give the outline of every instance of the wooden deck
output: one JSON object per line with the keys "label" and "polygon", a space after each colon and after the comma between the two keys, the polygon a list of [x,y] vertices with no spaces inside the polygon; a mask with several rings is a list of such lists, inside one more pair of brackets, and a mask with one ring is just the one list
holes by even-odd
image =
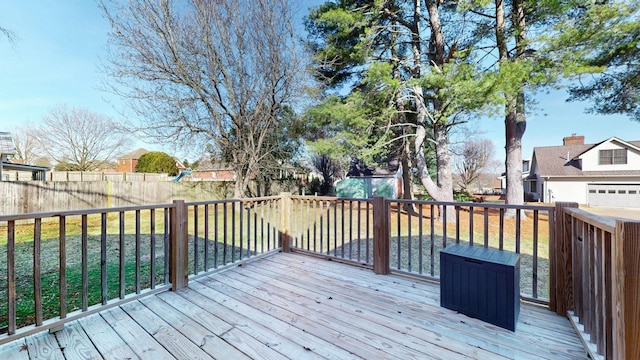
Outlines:
{"label": "wooden deck", "polygon": [[568,320],[539,307],[523,305],[515,333],[439,307],[439,286],[395,275],[379,276],[369,270],[297,254],[279,253],[222,272],[190,281],[189,288],[153,295],[70,323],[62,330],[53,335],[43,332],[0,347],[0,359],[223,359],[386,359],[586,359],[584,349]]}

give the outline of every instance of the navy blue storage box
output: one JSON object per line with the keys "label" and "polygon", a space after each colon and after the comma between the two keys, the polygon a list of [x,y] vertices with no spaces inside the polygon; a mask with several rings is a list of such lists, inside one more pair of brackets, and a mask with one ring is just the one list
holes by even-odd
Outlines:
{"label": "navy blue storage box", "polygon": [[447,246],[440,254],[440,272],[441,306],[510,330],[515,331],[520,311],[519,286],[520,268],[519,254],[511,252],[459,244]]}

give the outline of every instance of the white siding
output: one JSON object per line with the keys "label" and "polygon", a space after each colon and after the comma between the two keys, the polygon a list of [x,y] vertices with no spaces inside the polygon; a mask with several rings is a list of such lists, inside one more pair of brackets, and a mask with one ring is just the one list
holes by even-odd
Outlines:
{"label": "white siding", "polygon": [[[628,149],[627,154],[627,164],[615,165],[599,165],[599,150],[620,149],[626,148],[622,144],[615,140],[611,140],[603,143],[593,148],[586,152],[580,157],[582,164],[582,171],[603,171],[626,170],[636,170],[640,169],[640,153],[633,149]],[[578,154],[570,154],[572,157]]]}
{"label": "white siding", "polygon": [[587,204],[587,181],[581,181],[574,179],[568,179],[566,180],[554,180],[546,181],[542,187],[544,192],[542,196],[544,202],[576,202],[582,204]]}

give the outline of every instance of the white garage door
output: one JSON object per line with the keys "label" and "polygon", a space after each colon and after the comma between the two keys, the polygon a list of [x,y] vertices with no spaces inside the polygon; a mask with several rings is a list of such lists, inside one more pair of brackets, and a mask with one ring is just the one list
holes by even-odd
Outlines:
{"label": "white garage door", "polygon": [[640,184],[589,184],[588,189],[588,206],[628,207],[640,208]]}

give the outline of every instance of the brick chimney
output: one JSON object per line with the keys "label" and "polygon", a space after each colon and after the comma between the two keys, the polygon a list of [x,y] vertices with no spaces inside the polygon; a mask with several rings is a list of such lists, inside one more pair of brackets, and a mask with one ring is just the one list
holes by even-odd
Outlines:
{"label": "brick chimney", "polygon": [[578,145],[584,145],[584,136],[577,136],[574,132],[571,136],[563,138],[563,146]]}

